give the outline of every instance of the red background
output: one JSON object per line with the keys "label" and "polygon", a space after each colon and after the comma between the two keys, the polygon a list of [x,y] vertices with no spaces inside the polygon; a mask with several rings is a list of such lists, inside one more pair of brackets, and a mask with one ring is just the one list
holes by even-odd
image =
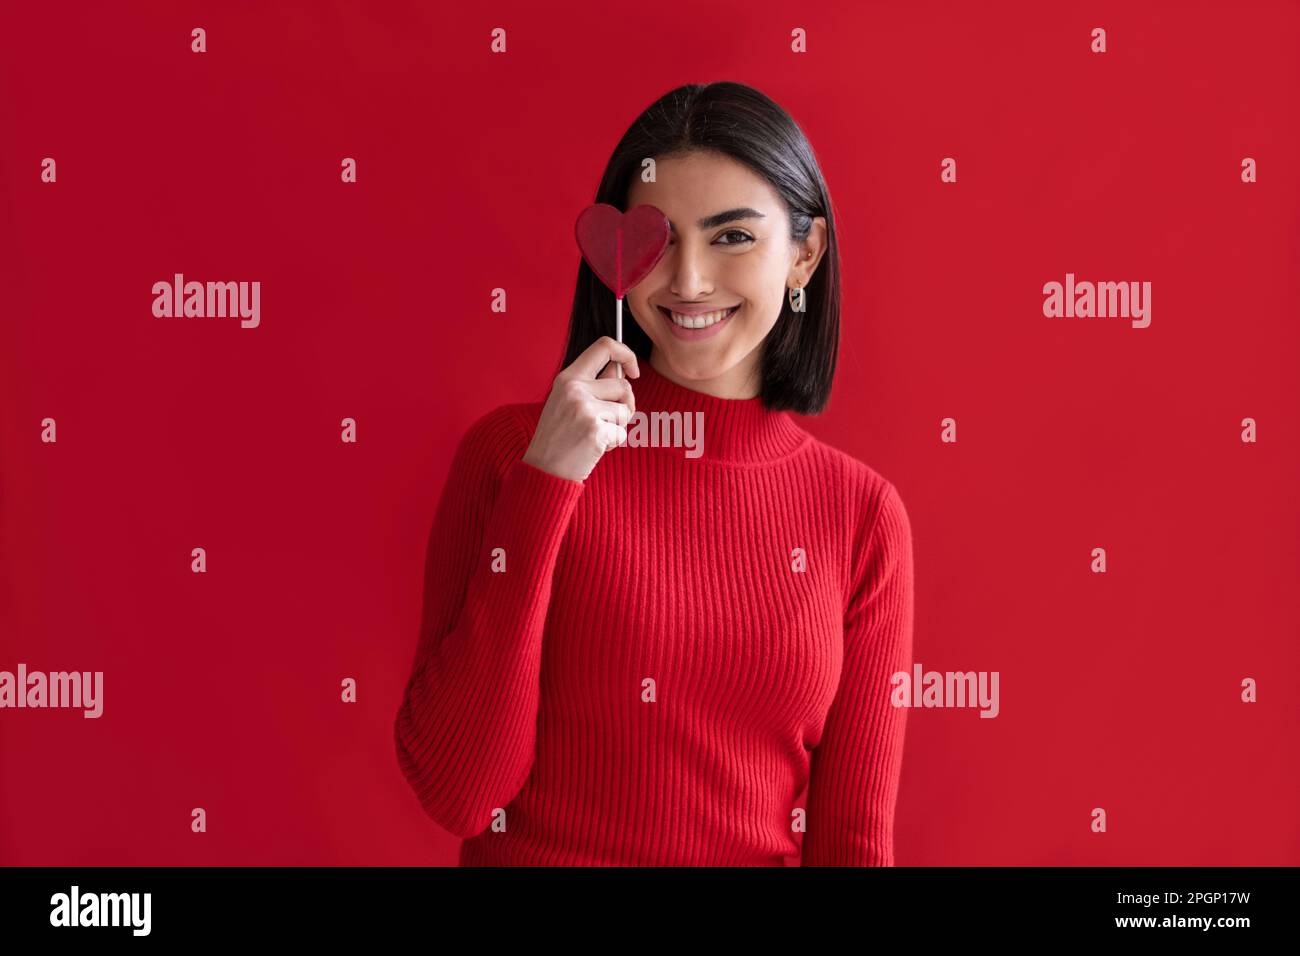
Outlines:
{"label": "red background", "polygon": [[[541,398],[561,352],[579,256],[571,233],[620,134],[643,107],[680,83],[729,78],[758,86],[795,116],[818,152],[835,204],[845,271],[843,347],[831,408],[805,427],[870,464],[898,486],[913,522],[917,576],[916,657],[927,669],[1000,671],[1001,715],[922,709],[911,712],[896,829],[899,864],[1299,864],[1297,386],[1300,10],[1295,3],[581,4],[154,3],[129,5],[6,4],[0,17],[0,401],[0,670],[104,670],[104,717],[61,710],[0,710],[0,862],[8,864],[453,864],[456,841],[425,817],[396,767],[391,726],[415,648],[427,534],[454,446],[472,419],[500,403]],[[177,271],[197,281],[262,281],[262,323],[153,317],[151,285]],[[1044,318],[1042,285],[1069,272],[1082,281],[1151,281],[1153,323]],[[508,29],[508,54],[489,54],[489,32]],[[1090,550],[1107,548],[1109,573],[1090,573]],[[357,419],[359,443],[340,443],[340,419]],[[958,419],[958,444],[938,441],[945,416]],[[1089,832],[1091,808],[1107,809],[1108,833]],[[1259,703],[1239,702],[1245,676],[1259,681]],[[357,158],[358,183],[340,182],[341,158]],[[340,680],[358,680],[358,703],[340,703]],[[789,51],[794,26],[808,30],[808,54]],[[208,574],[189,571],[194,546],[207,548]],[[1238,439],[1245,416],[1259,421],[1258,444]],[[39,441],[43,417],[57,419],[58,444]],[[207,29],[208,53],[190,52],[192,27]],[[1094,26],[1108,30],[1108,52],[1089,52]],[[489,311],[496,286],[508,289],[509,313]],[[940,183],[939,163],[956,158],[958,183]],[[57,159],[58,183],[39,181],[44,156]],[[1258,183],[1239,181],[1245,156],[1258,161]],[[191,833],[190,809],[202,806],[209,832]]]}

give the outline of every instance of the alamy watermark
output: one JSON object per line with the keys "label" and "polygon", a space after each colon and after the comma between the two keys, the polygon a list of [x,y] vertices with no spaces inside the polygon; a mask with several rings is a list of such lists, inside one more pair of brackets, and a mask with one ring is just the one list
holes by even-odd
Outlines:
{"label": "alamy watermark", "polygon": [[56,893],[51,898],[50,925],[56,927],[131,927],[134,936],[148,936],[151,930],[151,893],[81,893],[78,885],[72,885],[69,893]]}
{"label": "alamy watermark", "polygon": [[934,671],[925,672],[918,661],[911,672],[899,671],[891,675],[891,704],[896,707],[981,707],[980,718],[995,718],[1000,711],[999,696],[999,671],[940,672]]}
{"label": "alamy watermark", "polygon": [[0,670],[0,708],[82,708],[86,718],[99,718],[103,711],[103,672],[29,672],[25,663],[17,664],[17,673]]}
{"label": "alamy watermark", "polygon": [[1085,281],[1076,283],[1074,273],[1066,273],[1065,282],[1049,281],[1043,287],[1044,300],[1043,313],[1045,317],[1114,318],[1131,318],[1133,328],[1147,328],[1151,322],[1151,281],[1096,282]]}
{"label": "alamy watermark", "polygon": [[152,290],[155,297],[152,308],[154,317],[240,317],[242,328],[257,328],[260,323],[260,281],[218,282],[185,281],[182,273],[175,273],[171,282],[163,280],[154,283]]}
{"label": "alamy watermark", "polygon": [[637,411],[632,414],[626,427],[627,431],[626,442],[622,442],[618,447],[655,447],[684,448],[686,458],[700,458],[704,453],[704,413],[698,410],[693,412]]}

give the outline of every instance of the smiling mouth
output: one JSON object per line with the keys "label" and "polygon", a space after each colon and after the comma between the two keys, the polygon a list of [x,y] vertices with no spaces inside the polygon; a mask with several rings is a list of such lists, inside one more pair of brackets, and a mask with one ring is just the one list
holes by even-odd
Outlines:
{"label": "smiling mouth", "polygon": [[683,315],[662,307],[658,307],[659,311],[677,326],[686,329],[704,329],[723,321],[732,316],[741,306],[737,305],[730,308],[697,315]]}

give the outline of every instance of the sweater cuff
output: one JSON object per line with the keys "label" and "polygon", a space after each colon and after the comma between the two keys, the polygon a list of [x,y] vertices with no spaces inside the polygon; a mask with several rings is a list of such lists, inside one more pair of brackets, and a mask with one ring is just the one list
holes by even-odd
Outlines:
{"label": "sweater cuff", "polygon": [[517,536],[547,552],[557,549],[572,513],[585,487],[583,482],[562,478],[518,458],[510,464],[502,475],[494,518],[512,529]]}

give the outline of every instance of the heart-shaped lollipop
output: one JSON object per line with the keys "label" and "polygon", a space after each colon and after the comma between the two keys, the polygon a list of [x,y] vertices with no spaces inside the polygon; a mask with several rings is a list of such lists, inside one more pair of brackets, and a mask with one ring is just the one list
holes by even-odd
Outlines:
{"label": "heart-shaped lollipop", "polygon": [[646,204],[636,206],[625,214],[610,204],[598,203],[584,209],[577,219],[575,233],[582,255],[598,278],[611,289],[618,301],[652,271],[666,251],[670,234],[668,219],[657,207]]}
{"label": "heart-shaped lollipop", "polygon": [[[612,205],[600,203],[585,208],[576,221],[575,234],[582,255],[598,278],[614,292],[616,301],[615,338],[622,343],[622,308],[624,295],[651,272],[665,253],[670,237],[670,227],[666,215],[656,207],[648,204],[639,205],[624,213]],[[615,375],[622,378],[622,365],[615,365]]]}

